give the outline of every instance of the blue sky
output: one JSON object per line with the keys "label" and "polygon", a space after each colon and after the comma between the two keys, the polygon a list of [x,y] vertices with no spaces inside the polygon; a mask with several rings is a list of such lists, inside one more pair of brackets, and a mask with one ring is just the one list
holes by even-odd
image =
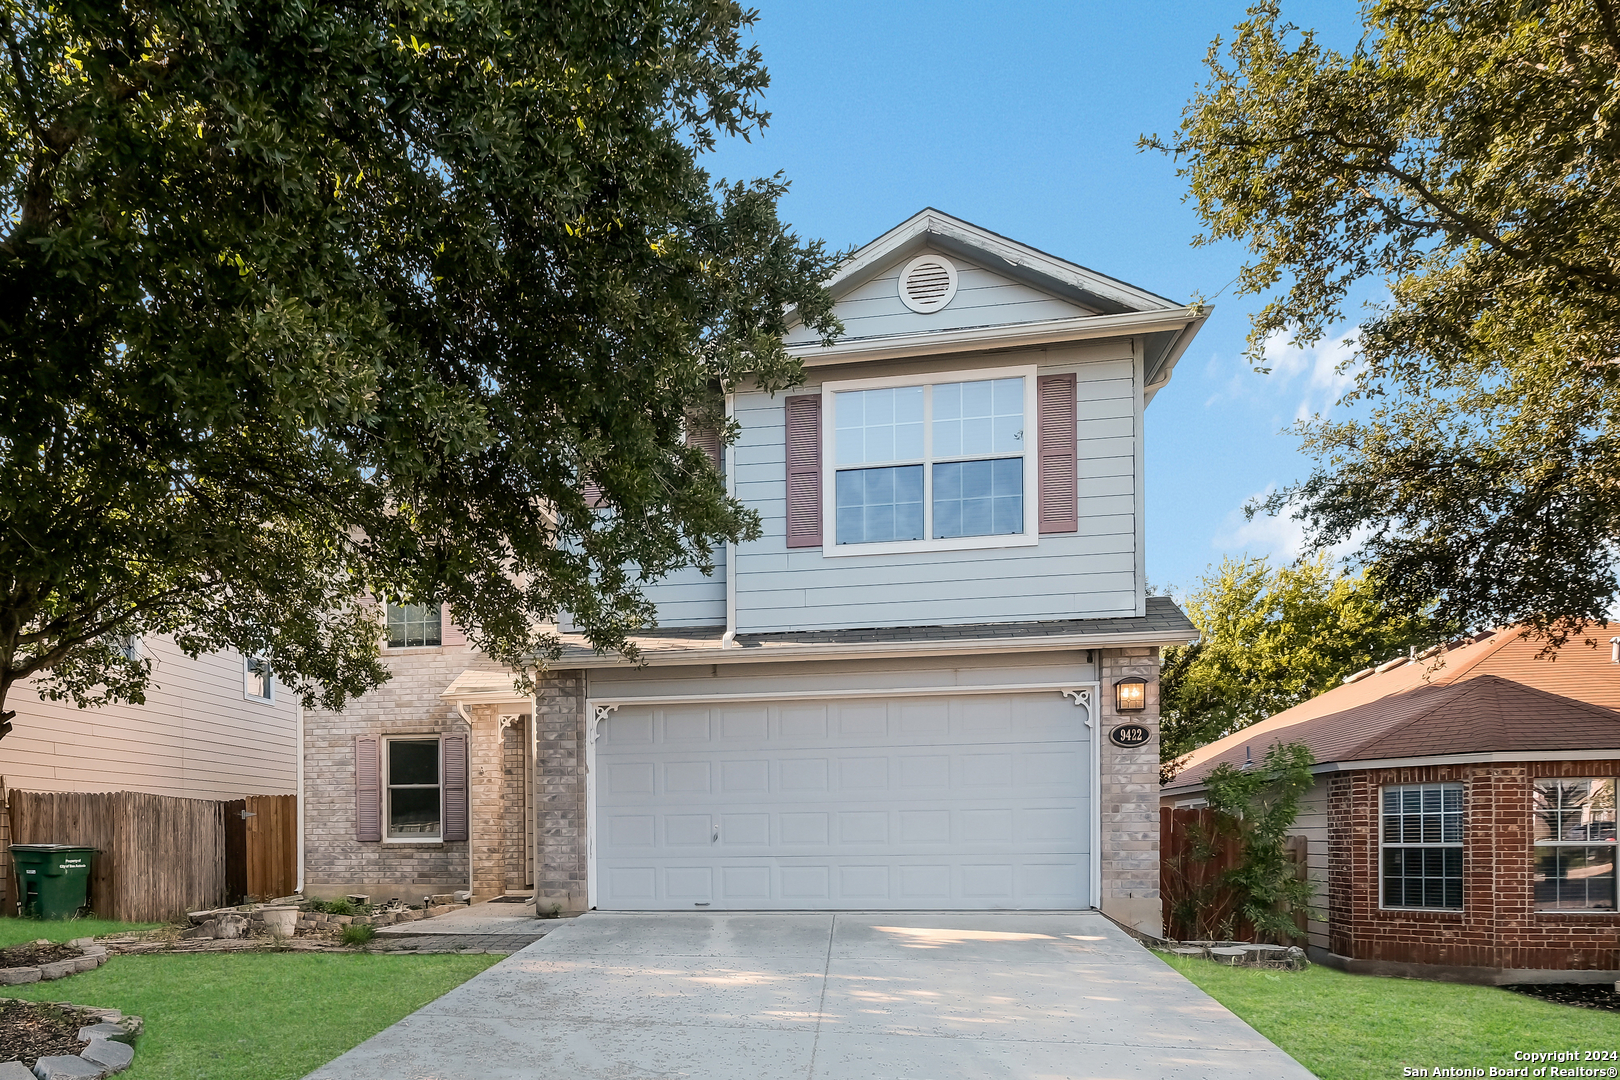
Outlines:
{"label": "blue sky", "polygon": [[[1176,300],[1219,294],[1236,275],[1244,253],[1237,245],[1191,248],[1198,223],[1170,159],[1135,149],[1140,134],[1173,132],[1186,101],[1204,77],[1205,51],[1244,17],[1244,3],[856,2],[841,0],[755,0],[761,15],[754,35],[771,73],[770,127],[751,143],[725,142],[705,163],[714,176],[734,179],[783,171],[793,185],[782,214],[801,233],[846,249],[868,241],[927,205]],[[1252,496],[1303,477],[1310,467],[1287,428],[1298,418],[1327,408],[1345,385],[1333,369],[1347,351],[1335,338],[1311,349],[1276,348],[1272,375],[1254,374],[1242,355],[1248,313],[1260,303],[1227,292],[1147,414],[1148,572],[1155,587],[1188,588],[1226,552],[1291,557],[1298,551],[1298,528],[1273,518],[1245,523],[1239,507]],[[1345,49],[1360,35],[1353,3],[1284,3],[1287,18]]]}

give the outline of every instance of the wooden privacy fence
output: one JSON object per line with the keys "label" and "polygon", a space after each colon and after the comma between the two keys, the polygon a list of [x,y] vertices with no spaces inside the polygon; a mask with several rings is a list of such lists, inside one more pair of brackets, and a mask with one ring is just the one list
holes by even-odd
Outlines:
{"label": "wooden privacy fence", "polygon": [[[1235,834],[1219,828],[1216,812],[1207,808],[1161,809],[1160,854],[1160,890],[1165,935],[1176,940],[1220,939],[1254,941],[1254,925],[1238,916],[1239,895],[1221,882],[1222,875],[1241,864],[1241,841]],[[1300,880],[1307,878],[1307,837],[1297,835],[1286,838],[1287,850]],[[1296,915],[1295,923],[1302,931],[1307,927],[1304,914]]]}
{"label": "wooden privacy fence", "polygon": [[[245,895],[267,898],[290,894],[296,883],[296,796],[259,796],[233,803],[176,798],[132,792],[92,793],[36,793],[11,791],[7,802],[10,843],[60,843],[95,847],[101,852],[93,866],[89,889],[91,909],[99,916],[128,921],[164,921],[186,912],[239,901]],[[17,896],[14,884],[8,880],[4,914],[15,914]],[[244,827],[239,848],[228,843],[231,820]],[[235,877],[243,884],[240,891],[231,888]],[[243,819],[240,808],[256,815]]]}

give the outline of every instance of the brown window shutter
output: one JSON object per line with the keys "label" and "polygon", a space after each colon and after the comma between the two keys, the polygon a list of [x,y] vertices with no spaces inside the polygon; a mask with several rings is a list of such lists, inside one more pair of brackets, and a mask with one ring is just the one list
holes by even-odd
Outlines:
{"label": "brown window shutter", "polygon": [[443,766],[443,802],[444,810],[443,841],[467,841],[469,833],[467,735],[445,735],[442,740]]}
{"label": "brown window shutter", "polygon": [[463,646],[467,644],[467,638],[463,629],[453,621],[448,603],[441,606],[441,645],[446,646]]}
{"label": "brown window shutter", "polygon": [[1078,530],[1077,479],[1077,383],[1075,373],[1038,376],[1037,385],[1039,456],[1039,533],[1074,532]]}
{"label": "brown window shutter", "polygon": [[593,509],[603,505],[602,491],[599,485],[592,481],[587,481],[582,484],[580,489],[588,507]]}
{"label": "brown window shutter", "polygon": [[822,546],[822,506],[821,395],[813,394],[785,398],[786,504],[786,546],[790,548]]}
{"label": "brown window shutter", "polygon": [[716,472],[724,473],[721,439],[719,432],[712,427],[701,425],[693,425],[688,427],[685,438],[687,445],[694,446],[702,450],[709,459]]}
{"label": "brown window shutter", "polygon": [[380,739],[375,736],[360,736],[355,739],[356,784],[355,790],[356,808],[356,840],[363,842],[377,842],[382,840],[382,805],[380,754]]}

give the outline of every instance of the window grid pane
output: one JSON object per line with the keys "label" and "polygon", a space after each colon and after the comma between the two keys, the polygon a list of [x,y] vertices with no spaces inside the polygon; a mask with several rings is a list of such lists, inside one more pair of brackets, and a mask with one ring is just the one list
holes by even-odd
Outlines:
{"label": "window grid pane", "polygon": [[896,467],[840,471],[836,475],[837,527],[839,544],[921,539],[923,535],[923,466],[917,465]]}
{"label": "window grid pane", "polygon": [[941,463],[934,466],[934,535],[939,538],[1022,533],[1024,524],[1023,493],[1023,461],[1017,457],[979,461]]}
{"label": "window grid pane", "polygon": [[1382,791],[1382,905],[1395,908],[1463,909],[1462,788],[1461,784],[1390,786]]}
{"label": "window grid pane", "polygon": [[1612,778],[1547,778],[1536,780],[1533,787],[1533,831],[1535,842],[1534,896],[1536,910],[1616,910],[1615,792],[1617,782]]}
{"label": "window grid pane", "polygon": [[389,604],[387,609],[388,631],[388,645],[392,648],[423,646],[438,646],[442,644],[441,609],[436,605],[403,605]]}

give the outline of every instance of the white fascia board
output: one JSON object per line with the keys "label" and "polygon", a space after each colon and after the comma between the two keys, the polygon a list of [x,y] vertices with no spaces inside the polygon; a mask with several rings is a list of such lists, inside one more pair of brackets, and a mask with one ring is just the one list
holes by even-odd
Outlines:
{"label": "white fascia board", "polygon": [[979,653],[1046,652],[1096,648],[1185,645],[1197,636],[1176,630],[1137,634],[1078,634],[1045,636],[1037,639],[966,639],[939,641],[852,644],[848,643],[763,647],[707,647],[659,652],[644,650],[639,661],[630,661],[617,654],[558,660],[548,665],[558,670],[627,667],[671,667],[719,663],[729,664],[787,662],[806,660],[848,660],[969,655]]}
{"label": "white fascia board", "polygon": [[928,207],[855,251],[824,284],[834,294],[904,251],[914,240],[929,235],[939,236],[1021,268],[1134,309],[1174,309],[1175,302],[1017,242],[937,210]]}
{"label": "white fascia board", "polygon": [[[1343,772],[1497,763],[1556,761],[1594,761],[1620,759],[1620,747],[1610,750],[1576,750],[1484,752],[1320,763],[1311,767],[1310,772],[1315,775]],[[1161,789],[1160,797],[1182,797],[1206,791],[1208,786],[1205,780],[1186,787],[1168,786]]]}
{"label": "white fascia board", "polygon": [[1169,310],[1112,315],[1081,316],[1012,325],[1003,324],[905,335],[841,340],[830,346],[809,343],[787,347],[789,354],[801,359],[808,368],[866,360],[885,359],[1018,347],[1115,337],[1187,328],[1203,318],[1203,309],[1188,307]]}
{"label": "white fascia board", "polygon": [[1182,332],[1174,343],[1160,370],[1159,377],[1155,383],[1144,387],[1144,408],[1150,404],[1156,393],[1170,382],[1174,368],[1208,318],[1213,312],[1213,306],[1203,306],[1202,315],[1188,322]]}

